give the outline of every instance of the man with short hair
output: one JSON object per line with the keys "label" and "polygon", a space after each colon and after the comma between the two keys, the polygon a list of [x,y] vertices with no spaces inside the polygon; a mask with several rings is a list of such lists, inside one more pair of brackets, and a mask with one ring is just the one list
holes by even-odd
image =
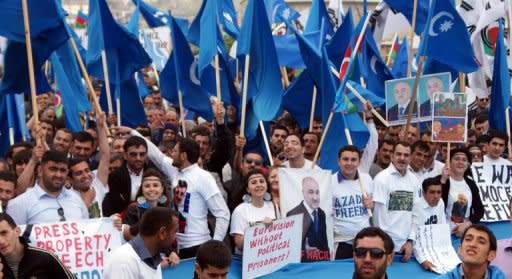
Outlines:
{"label": "man with short hair", "polygon": [[440,279],[476,278],[481,279],[503,279],[507,278],[503,272],[498,268],[488,264],[494,260],[496,256],[497,242],[496,238],[491,230],[486,226],[482,224],[472,224],[463,232],[458,249],[458,254],[461,259],[462,263],[458,264],[452,271],[438,277]]}
{"label": "man with short hair", "polygon": [[352,277],[354,279],[387,279],[386,268],[392,263],[394,254],[394,243],[388,234],[378,227],[367,227],[358,232],[354,240],[354,248],[353,253],[355,271]]}
{"label": "man with short hair", "polygon": [[55,150],[63,152],[67,154],[69,151],[73,143],[73,134],[69,130],[65,128],[60,128],[62,129],[58,129],[53,140],[53,146],[52,146]]}
{"label": "man with short hair", "polygon": [[304,150],[304,157],[308,160],[313,160],[318,148],[320,140],[320,135],[312,132],[307,132],[303,134]]}
{"label": "man with short hair", "polygon": [[55,150],[49,150],[42,156],[41,165],[38,170],[38,175],[40,179],[32,189],[10,201],[7,208],[7,212],[19,225],[26,224],[51,223],[62,221],[88,219],[89,215],[86,207],[80,196],[73,191],[63,188],[68,172],[68,162],[66,154]]}
{"label": "man with short hair", "polygon": [[15,191],[17,182],[17,178],[15,174],[9,171],[0,171],[0,194],[1,208],[4,212],[7,207],[9,200],[11,200],[15,195]]}
{"label": "man with short hair", "polygon": [[76,278],[55,255],[45,250],[28,245],[26,238],[20,237],[21,231],[16,224],[12,217],[5,213],[0,213],[0,256],[2,268],[1,271],[2,278]]}
{"label": "man with short hair", "polygon": [[393,151],[393,147],[395,143],[395,142],[389,139],[384,139],[379,143],[379,147],[376,156],[375,161],[372,165],[370,169],[369,173],[372,178],[374,178],[379,172],[388,167],[391,161],[391,156]]}
{"label": "man with short hair", "polygon": [[73,143],[70,149],[71,158],[83,158],[87,160],[91,170],[96,170],[98,166],[98,162],[93,160],[91,158],[95,150],[94,147],[94,137],[88,132],[83,131],[73,134]]}
{"label": "man with short hair", "polygon": [[46,119],[42,119],[41,121],[40,119],[40,127],[42,131],[43,131],[45,136],[45,140],[47,143],[51,143],[53,139],[55,132],[55,126],[54,122]]}
{"label": "man with short hair", "polygon": [[170,250],[175,239],[179,224],[177,214],[171,209],[163,207],[154,207],[143,214],[139,224],[139,233],[136,237],[115,250],[108,259],[105,265],[103,273],[103,278],[107,279],[114,278],[154,278],[158,279],[162,278],[162,273],[160,263],[162,262],[161,253],[166,253]]}
{"label": "man with short hair", "polygon": [[422,182],[424,178],[426,172],[425,168],[426,166],[426,162],[429,157],[430,152],[428,144],[420,140],[413,143],[412,146],[412,150],[411,159],[409,167],[411,172],[417,177],[420,182]]}
{"label": "man with short hair", "polygon": [[224,242],[216,240],[209,240],[200,246],[197,252],[196,258],[196,262],[194,266],[194,279],[207,279],[216,278],[223,279],[227,278],[227,276],[231,262],[231,252],[228,246]]}
{"label": "man with short hair", "polygon": [[[284,142],[284,154],[288,160],[282,165],[289,168],[304,169],[312,169],[313,167],[313,162],[309,160],[304,157],[304,148],[302,139],[299,135],[295,134],[289,134]],[[316,164],[314,168],[319,168]]]}
{"label": "man with short hair", "polygon": [[478,114],[475,119],[474,122],[474,128],[476,132],[477,136],[477,137],[481,135],[487,134],[488,131],[490,126],[489,125],[488,117],[487,114],[483,113],[484,114]]}
{"label": "man with short hair", "polygon": [[[336,251],[335,259],[346,259],[352,257],[353,247],[353,239],[357,232],[366,227],[370,227],[370,218],[368,214],[368,208],[373,208],[373,203],[370,196],[373,192],[373,182],[370,176],[366,173],[358,171],[361,159],[361,152],[356,146],[348,145],[340,149],[338,156],[338,163],[340,170],[332,175],[331,182],[333,193],[333,210],[334,232],[334,242],[339,244]],[[362,184],[365,187],[366,193],[362,193]]]}
{"label": "man with short hair", "polygon": [[504,132],[496,130],[492,130],[488,132],[489,138],[487,150],[486,154],[484,157],[484,163],[501,164],[510,164],[510,161],[502,157],[506,147],[509,139],[508,135]]}
{"label": "man with short hair", "polygon": [[391,236],[395,245],[395,252],[399,252],[403,254],[402,261],[408,261],[412,254],[412,243],[414,239],[415,233],[411,231],[412,223],[412,213],[413,205],[419,197],[420,193],[420,184],[417,178],[411,172],[408,168],[411,156],[411,147],[409,143],[405,142],[397,142],[393,149],[393,153],[389,167],[379,173],[374,180],[374,193],[373,198],[375,206],[373,219],[374,225],[380,227]]}
{"label": "man with short hair", "polygon": [[276,156],[281,152],[283,151],[283,145],[285,140],[289,133],[286,127],[279,125],[277,125],[273,127],[270,138],[269,144],[273,155]]}

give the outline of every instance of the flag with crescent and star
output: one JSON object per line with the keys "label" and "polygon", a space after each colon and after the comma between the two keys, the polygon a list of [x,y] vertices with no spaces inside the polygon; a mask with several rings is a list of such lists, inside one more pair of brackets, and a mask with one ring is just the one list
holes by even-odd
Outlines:
{"label": "flag with crescent and star", "polygon": [[440,0],[433,0],[423,34],[423,38],[418,51],[419,55],[425,56],[440,61],[456,70],[460,72],[468,73],[476,71],[478,68],[470,41],[470,37],[466,27],[465,23],[450,1]]}

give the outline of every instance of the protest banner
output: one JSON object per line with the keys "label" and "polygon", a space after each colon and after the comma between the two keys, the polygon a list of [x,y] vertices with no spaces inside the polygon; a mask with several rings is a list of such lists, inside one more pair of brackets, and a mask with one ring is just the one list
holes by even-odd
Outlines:
{"label": "protest banner", "polygon": [[512,164],[507,161],[503,161],[503,163],[492,163],[488,162],[478,163],[473,163],[471,167],[474,179],[478,187],[480,196],[484,207],[484,215],[481,221],[488,222],[493,222],[507,220],[511,219],[511,213],[508,206],[512,195]]}
{"label": "protest banner", "polygon": [[424,225],[417,227],[414,245],[414,254],[420,264],[425,261],[428,261],[434,265],[433,269],[436,273],[443,274],[453,269],[461,262],[455,250],[452,245],[450,229],[448,224],[435,224],[431,225]]}
{"label": "protest banner", "polygon": [[28,235],[29,245],[44,249],[56,254],[65,266],[69,268],[74,275],[79,279],[101,279],[102,275],[103,267],[111,253],[121,245],[121,232],[116,229],[113,225],[112,219],[107,218],[94,219],[54,223],[38,224],[31,226],[19,226],[23,232],[28,228],[30,231]]}
{"label": "protest banner", "polygon": [[168,26],[156,27],[158,28],[143,29],[139,31],[139,40],[152,59],[155,65],[159,71],[163,70],[168,59],[172,47],[170,35]]}
{"label": "protest banner", "polygon": [[301,258],[301,240],[296,236],[301,234],[302,230],[302,216],[298,215],[294,215],[287,218],[273,221],[271,225],[259,225],[246,229],[244,243],[243,265],[242,278],[254,278],[271,273],[290,263],[299,263]]}
{"label": "protest banner", "polygon": [[436,92],[434,95],[432,126],[432,141],[437,142],[456,142],[463,143],[466,141],[467,133],[467,99],[465,93]]}
{"label": "protest banner", "polygon": [[319,169],[304,169],[282,168],[279,172],[280,189],[281,193],[286,193],[286,198],[282,198],[280,206],[282,216],[301,215],[303,219],[301,238],[301,262],[323,261],[330,260],[334,255],[334,244],[332,208],[333,201],[331,183],[330,185],[331,173],[327,171]]}

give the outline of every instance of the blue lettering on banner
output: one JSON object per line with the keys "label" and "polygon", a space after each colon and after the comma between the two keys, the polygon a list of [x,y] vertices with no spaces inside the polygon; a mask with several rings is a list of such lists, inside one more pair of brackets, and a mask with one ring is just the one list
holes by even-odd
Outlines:
{"label": "blue lettering on banner", "polygon": [[334,205],[335,217],[341,219],[346,218],[350,218],[367,215],[367,210],[363,203],[363,199],[362,195],[350,195],[348,196],[334,197]]}
{"label": "blue lettering on banner", "polygon": [[75,277],[78,279],[101,279],[102,277],[102,271],[94,269],[94,270],[83,271],[79,273],[74,273]]}

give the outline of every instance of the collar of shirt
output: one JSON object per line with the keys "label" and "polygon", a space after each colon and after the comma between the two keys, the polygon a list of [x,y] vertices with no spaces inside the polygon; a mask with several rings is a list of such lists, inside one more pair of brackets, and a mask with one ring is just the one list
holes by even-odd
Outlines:
{"label": "collar of shirt", "polygon": [[[337,179],[338,183],[342,183],[345,180],[347,180],[343,175],[341,171],[341,169],[337,174]],[[359,179],[359,175],[357,171],[353,180],[355,180]]]}
{"label": "collar of shirt", "polygon": [[423,168],[418,171],[415,171],[409,164],[408,169],[411,173],[416,174],[422,175],[426,173],[426,170]]}
{"label": "collar of shirt", "polygon": [[32,190],[36,192],[35,193],[37,198],[40,199],[44,196],[46,195],[46,196],[57,199],[58,198],[62,196],[67,196],[69,193],[67,189],[65,189],[64,185],[63,187],[61,190],[61,191],[57,197],[54,196],[47,193],[37,182]]}
{"label": "collar of shirt", "polygon": [[127,166],[126,167],[128,171],[129,175],[138,176],[142,176],[144,171],[144,169],[141,169],[139,173],[138,174],[134,172]]}
{"label": "collar of shirt", "polygon": [[132,247],[138,256],[148,265],[152,268],[156,270],[161,262],[162,260],[159,252],[155,255],[151,255],[148,250],[140,235],[137,235],[136,237],[129,242]]}
{"label": "collar of shirt", "polygon": [[409,166],[406,168],[406,172],[403,176],[394,165],[392,162],[391,162],[388,168],[390,169],[390,174],[394,175],[398,175],[402,177],[405,177],[407,175]]}
{"label": "collar of shirt", "polygon": [[[461,277],[459,278],[463,279],[466,279],[466,275],[465,277],[463,270],[462,265],[461,263],[459,268]],[[481,279],[489,279],[489,271],[490,270],[486,269],[486,273],[485,273],[483,278]]]}
{"label": "collar of shirt", "polygon": [[309,214],[313,221],[314,218],[313,213],[314,209],[309,206],[304,200],[303,203],[303,204],[306,209],[307,210]]}

